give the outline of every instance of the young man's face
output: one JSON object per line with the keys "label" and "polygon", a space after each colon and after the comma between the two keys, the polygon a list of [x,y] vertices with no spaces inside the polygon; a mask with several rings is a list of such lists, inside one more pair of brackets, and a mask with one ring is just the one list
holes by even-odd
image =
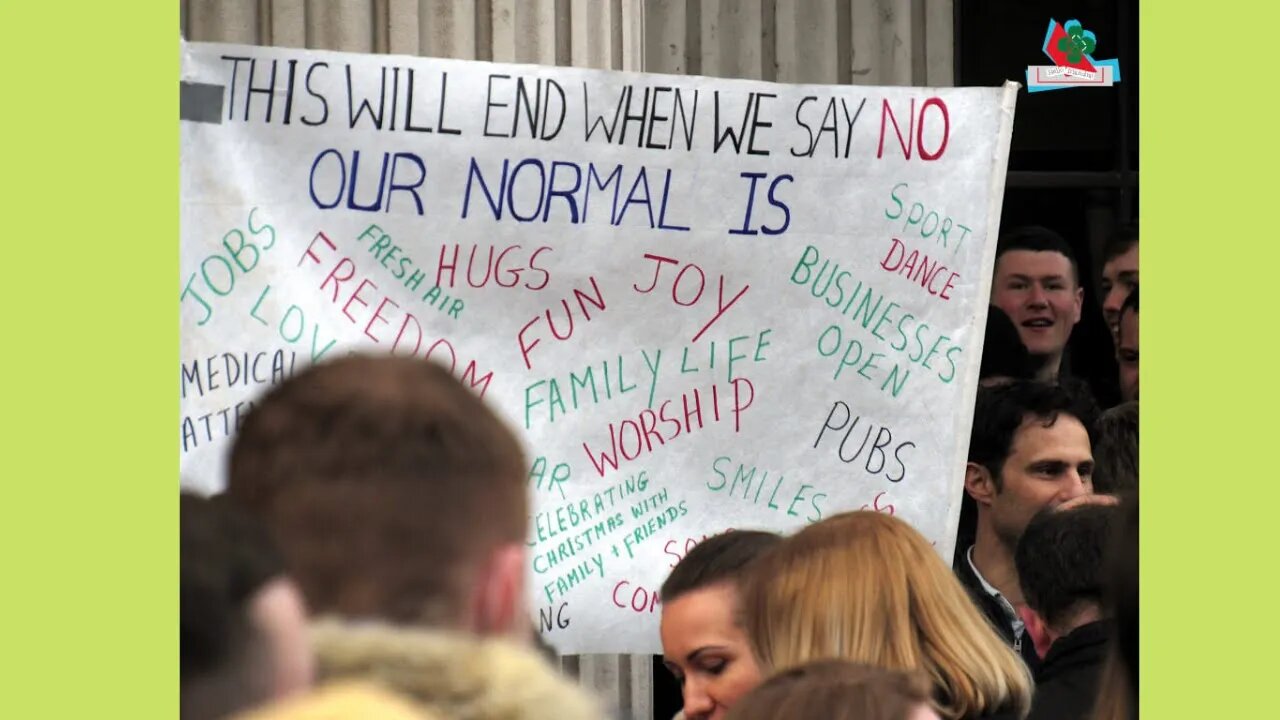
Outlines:
{"label": "young man's face", "polygon": [[1050,251],[1010,250],[1001,255],[996,264],[991,302],[1002,309],[1013,321],[1025,346],[1033,354],[1060,357],[1075,324],[1080,320],[1083,292],[1075,281],[1070,260],[1061,253]]}
{"label": "young man's face", "polygon": [[1138,312],[1131,310],[1123,314],[1119,326],[1119,337],[1117,343],[1117,358],[1119,366],[1120,387],[1123,401],[1138,400],[1139,353],[1139,316]]}
{"label": "young man's face", "polygon": [[1092,492],[1093,459],[1088,434],[1082,423],[1072,415],[1060,414],[1049,428],[1038,418],[1028,416],[1015,434],[1010,452],[1001,469],[1001,489],[992,497],[989,509],[996,534],[1010,547],[1014,547],[1033,516],[1045,507],[1054,507],[1069,500]]}
{"label": "young man's face", "polygon": [[1101,290],[1103,299],[1102,306],[1104,317],[1118,347],[1120,310],[1126,298],[1138,285],[1138,246],[1136,242],[1129,250],[1107,261],[1103,266]]}

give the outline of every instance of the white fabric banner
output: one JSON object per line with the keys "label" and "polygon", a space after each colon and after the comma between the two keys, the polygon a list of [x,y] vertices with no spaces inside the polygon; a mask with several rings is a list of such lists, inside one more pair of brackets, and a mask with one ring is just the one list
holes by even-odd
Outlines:
{"label": "white fabric banner", "polygon": [[648,652],[658,650],[656,592],[672,566],[699,539],[732,528],[791,530],[841,511],[864,507],[897,514],[921,530],[949,558],[956,526],[1017,86],[954,89],[820,86],[194,43],[183,47],[181,153],[182,483],[206,493],[221,490],[229,441],[257,396],[307,364],[353,351],[410,353],[444,363],[519,429],[530,455],[529,581],[534,620],[561,652]]}

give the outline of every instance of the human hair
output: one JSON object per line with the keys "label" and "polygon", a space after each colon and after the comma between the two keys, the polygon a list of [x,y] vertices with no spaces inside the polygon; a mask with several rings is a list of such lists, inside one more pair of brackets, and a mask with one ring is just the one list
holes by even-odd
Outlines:
{"label": "human hair", "polygon": [[725,582],[737,583],[749,565],[764,552],[782,541],[782,536],[770,532],[750,530],[731,530],[702,541],[692,548],[674,567],[660,589],[661,602],[668,603],[687,593]]}
{"label": "human hair", "polygon": [[1123,318],[1126,312],[1139,312],[1139,289],[1135,287],[1128,295],[1121,307],[1120,313],[1120,317]]}
{"label": "human hair", "polygon": [[1138,469],[1139,406],[1136,401],[1130,401],[1109,409],[1101,414],[1095,424],[1093,451],[1095,466],[1093,482],[1095,492],[1111,494],[1136,491],[1138,487]]}
{"label": "human hair", "polygon": [[482,400],[440,366],[424,360],[404,357],[355,355],[308,367],[272,390],[252,409],[235,441],[229,462],[228,496],[264,519],[277,537],[310,606],[317,612],[401,622],[454,626],[466,611],[465,583],[497,546],[523,541],[527,529],[526,458],[514,434]]}
{"label": "human hair", "polygon": [[1121,503],[1117,530],[1113,536],[1107,563],[1107,580],[1104,597],[1115,618],[1116,632],[1099,684],[1099,693],[1093,716],[1094,720],[1133,720],[1138,717],[1139,659],[1138,637],[1139,629],[1139,513],[1137,495],[1125,496]]}
{"label": "human hair", "polygon": [[1020,585],[1027,605],[1039,615],[1051,629],[1062,634],[1068,633],[1080,612],[1091,606],[1101,609],[1105,574],[1104,559],[1117,523],[1118,508],[1108,505],[1087,504],[1062,510],[1046,508],[1034,515],[1020,539],[1013,555]]}
{"label": "human hair", "polygon": [[270,698],[271,684],[266,666],[267,650],[249,615],[249,606],[255,594],[275,578],[284,574],[284,563],[263,527],[224,503],[183,492],[180,496],[180,713],[184,720],[214,719],[253,706]]}
{"label": "human hair", "polygon": [[826,720],[907,720],[918,706],[932,704],[931,689],[928,679],[920,673],[891,670],[842,660],[820,660],[799,665],[774,675],[742,698],[728,711],[727,720],[790,720],[794,718],[822,718]]}
{"label": "human hair", "polygon": [[1029,225],[1014,228],[1001,234],[997,243],[996,262],[1007,252],[1018,250],[1038,252],[1055,252],[1061,254],[1069,261],[1075,285],[1079,286],[1079,270],[1077,260],[1071,247],[1060,234],[1043,226]]}
{"label": "human hair", "polygon": [[1090,435],[1091,442],[1097,411],[1096,404],[1086,392],[1069,389],[1063,385],[1033,380],[1020,380],[993,387],[980,387],[977,396],[967,461],[984,466],[991,473],[997,492],[1003,488],[1001,473],[1003,465],[1010,454],[1017,434],[1028,421],[1039,422],[1044,427],[1052,427],[1061,415],[1068,415],[1079,421]]}
{"label": "human hair", "polygon": [[1032,683],[1025,665],[975,608],[964,588],[926,540],[906,522],[883,513],[858,511],[836,515],[804,528],[763,555],[750,569],[742,594],[745,628],[763,671],[783,671],[812,660],[839,658],[890,669],[924,672],[934,686],[939,713],[948,718],[976,717],[998,711],[1015,711],[1019,718],[1028,713]]}
{"label": "human hair", "polygon": [[988,310],[980,369],[980,381],[992,378],[1031,379],[1047,360],[1045,356],[1033,356],[1027,349],[1020,337],[1017,327],[1005,312],[997,306],[991,305]]}
{"label": "human hair", "polygon": [[1111,260],[1126,253],[1139,242],[1137,222],[1117,228],[1106,240],[1103,247],[1101,258],[1104,265]]}

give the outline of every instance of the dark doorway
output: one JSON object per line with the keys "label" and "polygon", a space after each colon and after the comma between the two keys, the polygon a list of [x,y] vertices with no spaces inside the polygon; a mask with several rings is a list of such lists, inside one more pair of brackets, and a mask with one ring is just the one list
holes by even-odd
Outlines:
{"label": "dark doorway", "polygon": [[[1102,406],[1118,403],[1117,372],[1111,340],[1100,314],[1098,294],[1101,249],[1111,231],[1138,218],[1138,3],[1128,0],[1082,0],[1078,1],[1028,0],[1016,3],[956,3],[956,85],[993,86],[1011,78],[1025,85],[1018,96],[1001,226],[1007,228],[1025,224],[1045,225],[1067,237],[1079,258],[1086,297],[1083,318],[1071,337],[1069,355],[1072,372],[1089,383]],[[1041,49],[1050,19],[1063,23],[1074,18],[1097,36],[1096,59],[1119,59],[1121,82],[1110,88],[1086,88],[1029,93],[1025,89],[1026,67],[1051,63]]]}

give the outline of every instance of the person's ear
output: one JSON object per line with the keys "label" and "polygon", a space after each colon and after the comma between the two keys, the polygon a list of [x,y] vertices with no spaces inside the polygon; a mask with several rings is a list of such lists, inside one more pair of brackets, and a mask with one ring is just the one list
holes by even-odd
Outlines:
{"label": "person's ear", "polygon": [[528,640],[532,627],[525,611],[525,549],[519,542],[500,545],[493,550],[488,559],[480,568],[474,588],[471,625],[479,634],[496,635],[516,635]]}
{"label": "person's ear", "polygon": [[981,464],[970,462],[966,464],[965,481],[965,492],[979,505],[990,506],[994,497],[997,493],[994,480],[989,470]]}
{"label": "person's ear", "polygon": [[1020,615],[1024,622],[1026,634],[1033,644],[1037,655],[1041,658],[1045,657],[1056,638],[1043,619],[1037,612],[1029,608],[1024,608]]}

